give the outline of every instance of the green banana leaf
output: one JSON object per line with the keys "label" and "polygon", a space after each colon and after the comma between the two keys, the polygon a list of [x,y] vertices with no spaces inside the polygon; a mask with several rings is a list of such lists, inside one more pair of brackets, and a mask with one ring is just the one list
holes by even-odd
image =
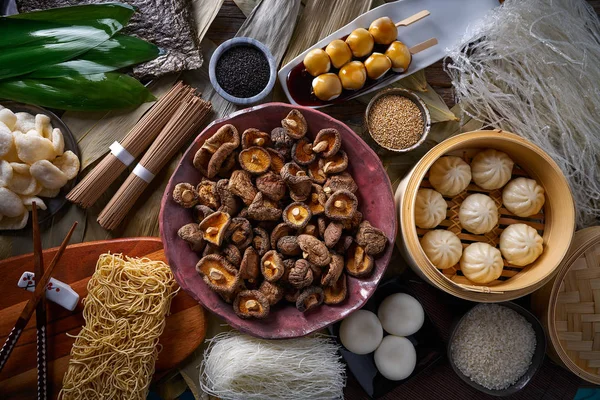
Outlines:
{"label": "green banana leaf", "polygon": [[87,75],[108,72],[153,59],[161,54],[161,49],[151,43],[135,37],[118,34],[112,38],[91,49],[74,59],[64,62],[52,65],[42,67],[27,75],[28,78],[48,78],[64,76]]}
{"label": "green banana leaf", "polygon": [[100,74],[71,76],[48,79],[38,79],[18,78],[0,81],[0,98],[12,100],[44,107],[66,110],[87,111],[101,111],[134,107],[155,99],[148,89],[135,79],[127,75],[113,72]]}
{"label": "green banana leaf", "polygon": [[12,15],[10,19],[26,20],[45,21],[69,25],[81,25],[83,21],[87,25],[103,29],[111,35],[120,30],[126,25],[135,11],[134,7],[130,5],[122,3],[108,3],[104,4],[92,4],[66,7],[56,8]]}

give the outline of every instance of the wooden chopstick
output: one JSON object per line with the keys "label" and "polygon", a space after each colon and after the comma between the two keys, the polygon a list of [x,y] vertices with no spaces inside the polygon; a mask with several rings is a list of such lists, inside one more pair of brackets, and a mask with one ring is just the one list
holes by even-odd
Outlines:
{"label": "wooden chopstick", "polygon": [[[36,343],[37,369],[37,400],[46,400],[48,396],[47,375],[47,361],[46,357],[47,351],[47,343],[46,326],[47,322],[46,307],[45,289],[40,296],[40,300],[36,307],[36,331],[37,339]],[[38,220],[37,206],[35,202],[32,202],[32,221],[33,239],[34,261],[34,275],[36,280],[44,275],[43,252],[41,241],[41,237]]]}
{"label": "wooden chopstick", "polygon": [[3,346],[0,350],[0,372],[1,372],[25,327],[32,316],[33,312],[46,288],[46,287],[54,268],[63,254],[78,223],[75,221],[58,250],[44,274],[39,280],[36,277],[36,282],[35,289],[31,298],[26,304],[22,312],[8,336]]}

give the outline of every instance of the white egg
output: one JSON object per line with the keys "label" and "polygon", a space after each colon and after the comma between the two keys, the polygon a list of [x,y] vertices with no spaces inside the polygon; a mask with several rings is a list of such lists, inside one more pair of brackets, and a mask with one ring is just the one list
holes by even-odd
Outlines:
{"label": "white egg", "polygon": [[424,311],[420,303],[413,297],[404,293],[397,293],[387,297],[380,305],[378,311],[378,316],[384,330],[392,335],[403,336],[408,336],[417,332],[422,326],[424,322]]}
{"label": "white egg", "polygon": [[339,333],[342,344],[350,351],[356,354],[367,354],[375,351],[382,341],[383,335],[382,325],[376,315],[372,312],[364,310],[358,310],[342,321]]}
{"label": "white egg", "polygon": [[405,379],[413,372],[416,365],[416,352],[412,343],[407,338],[391,335],[387,335],[382,341],[380,345],[375,352],[374,359],[377,369],[385,378],[395,381]]}

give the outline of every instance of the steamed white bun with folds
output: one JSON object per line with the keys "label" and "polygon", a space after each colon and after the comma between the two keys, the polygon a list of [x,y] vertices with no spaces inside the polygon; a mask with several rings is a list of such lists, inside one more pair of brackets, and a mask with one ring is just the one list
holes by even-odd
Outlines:
{"label": "steamed white bun with folds", "polygon": [[544,190],[542,186],[538,184],[535,180],[521,177],[513,180],[508,183],[503,190],[502,197],[504,206],[512,213],[521,217],[528,217],[538,213],[542,208],[545,202]]}
{"label": "steamed white bun with folds", "polygon": [[458,263],[462,255],[463,250],[461,242],[457,235],[452,232],[441,229],[429,231],[421,238],[420,243],[426,255],[434,266],[440,269],[446,269],[452,267]]}
{"label": "steamed white bun with folds", "polygon": [[467,188],[471,180],[471,169],[469,165],[459,157],[453,156],[444,156],[434,162],[429,171],[429,181],[434,188],[443,195],[448,196],[456,196]]}
{"label": "steamed white bun with folds", "polygon": [[525,224],[511,224],[502,233],[500,237],[500,251],[509,264],[517,266],[524,266],[532,263],[543,253],[543,239],[535,229]]}
{"label": "steamed white bun with folds", "polygon": [[447,204],[440,193],[431,189],[419,189],[416,196],[414,213],[416,225],[421,228],[426,229],[434,228],[442,222],[446,218]]}
{"label": "steamed white bun with folds", "polygon": [[472,233],[477,234],[483,234],[489,232],[498,224],[499,216],[499,212],[495,202],[487,195],[477,193],[468,196],[461,204],[458,215],[462,227]]}
{"label": "steamed white bun with folds", "polygon": [[477,242],[469,245],[463,252],[460,262],[461,271],[466,278],[475,283],[486,284],[498,279],[501,275],[503,270],[503,261],[501,252],[487,243]]}
{"label": "steamed white bun with folds", "polygon": [[481,188],[491,190],[498,189],[505,185],[511,178],[514,164],[513,160],[505,153],[492,149],[487,149],[478,153],[473,159],[471,163],[471,169],[473,181]]}

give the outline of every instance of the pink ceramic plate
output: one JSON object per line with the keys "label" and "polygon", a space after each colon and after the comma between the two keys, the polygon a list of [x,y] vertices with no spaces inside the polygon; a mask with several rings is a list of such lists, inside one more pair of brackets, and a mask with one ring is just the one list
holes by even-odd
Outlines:
{"label": "pink ceramic plate", "polygon": [[[280,103],[268,103],[236,112],[224,119],[214,121],[200,134],[186,152],[168,184],[163,197],[160,215],[160,231],[168,261],[180,286],[206,308],[220,316],[234,328],[254,336],[270,339],[289,338],[304,336],[338,321],[363,305],[373,293],[389,262],[394,246],[397,229],[393,196],[389,179],[379,159],[366,143],[344,124],[321,112],[309,108]],[[324,305],[313,311],[303,314],[290,304],[285,302],[274,307],[265,320],[243,320],[236,316],[231,305],[226,303],[215,293],[210,290],[194,268],[200,257],[188,247],[187,243],[177,237],[177,232],[180,227],[193,221],[192,212],[179,206],[172,200],[171,193],[176,183],[187,182],[195,184],[201,180],[201,173],[192,166],[193,156],[207,138],[211,137],[223,124],[234,124],[240,133],[251,127],[267,132],[280,125],[282,119],[294,108],[299,109],[306,118],[309,129],[308,136],[313,138],[318,131],[324,128],[335,128],[342,134],[343,148],[350,161],[348,169],[358,185],[359,209],[371,224],[383,230],[389,241],[385,252],[377,258],[375,268],[371,276],[365,279],[348,278],[348,297],[343,303],[333,306]]]}

